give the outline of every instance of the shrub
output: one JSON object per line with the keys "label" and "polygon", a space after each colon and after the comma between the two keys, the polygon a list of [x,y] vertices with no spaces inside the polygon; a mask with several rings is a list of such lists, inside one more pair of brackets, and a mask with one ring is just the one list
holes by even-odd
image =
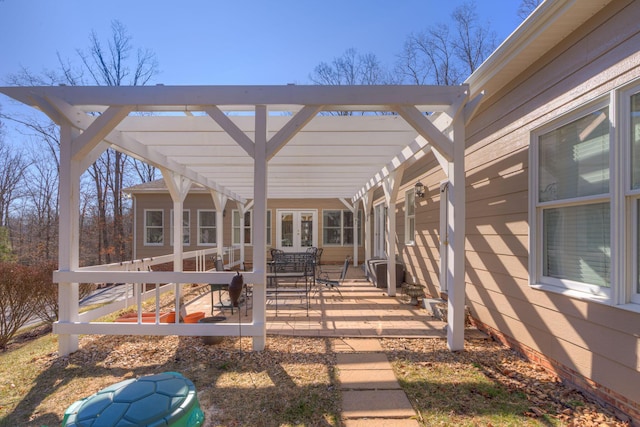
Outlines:
{"label": "shrub", "polygon": [[[54,323],[58,318],[59,313],[58,294],[58,284],[53,282],[53,272],[57,269],[57,265],[53,262],[49,262],[32,267],[32,276],[31,280],[38,285],[38,291],[36,295],[38,302],[39,309],[36,314],[41,320],[47,323]],[[79,284],[79,299],[81,300],[88,295],[94,290],[94,286],[89,284]]]}
{"label": "shrub", "polygon": [[37,296],[41,289],[31,278],[31,268],[26,266],[7,262],[0,262],[0,348],[5,350],[8,343],[15,334],[36,314],[39,309],[39,298]]}

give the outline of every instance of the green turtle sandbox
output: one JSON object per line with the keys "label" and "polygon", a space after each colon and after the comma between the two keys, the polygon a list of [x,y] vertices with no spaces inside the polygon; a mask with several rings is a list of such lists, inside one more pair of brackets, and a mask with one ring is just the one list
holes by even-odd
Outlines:
{"label": "green turtle sandbox", "polygon": [[128,427],[139,426],[158,427],[162,426],[183,427],[201,427],[204,421],[204,415],[199,405],[194,384],[188,379],[176,372],[165,372],[159,374],[126,380],[112,385],[99,391],[95,394],[84,399],[75,402],[65,411],[62,427]]}

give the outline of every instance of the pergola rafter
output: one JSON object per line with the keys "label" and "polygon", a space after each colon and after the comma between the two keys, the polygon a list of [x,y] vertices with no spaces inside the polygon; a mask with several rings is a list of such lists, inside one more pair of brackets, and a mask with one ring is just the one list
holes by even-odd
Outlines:
{"label": "pergola rafter", "polygon": [[[101,278],[110,283],[110,272],[85,272],[78,268],[77,220],[78,180],[83,169],[109,146],[160,167],[174,189],[174,234],[180,234],[181,203],[192,182],[211,189],[216,204],[235,199],[243,207],[250,199],[254,212],[254,247],[265,247],[266,203],[268,198],[338,198],[354,210],[361,201],[370,207],[373,188],[384,186],[387,205],[394,206],[405,167],[432,149],[449,178],[449,248],[448,283],[458,291],[450,306],[450,347],[459,350],[465,322],[457,318],[464,304],[464,220],[464,124],[460,120],[473,112],[462,110],[467,102],[467,86],[157,86],[150,87],[0,87],[0,92],[41,110],[61,126],[61,192],[70,203],[61,210],[61,234],[68,233],[60,243],[60,271],[55,276],[66,299],[77,294],[77,283]],[[265,251],[254,251],[254,270],[245,274],[245,279],[254,284],[254,321],[247,329],[254,338],[254,348],[261,349],[265,344],[266,296]],[[76,335],[88,327],[77,323],[77,304],[61,304],[60,319],[56,325],[62,354],[73,351],[77,343]],[[140,275],[163,275],[159,272],[117,272],[118,281],[145,282]],[[178,283],[193,282],[193,274],[176,271],[166,275]],[[390,248],[395,244],[395,220],[392,216],[387,225]],[[165,332],[193,334],[177,323],[160,329]],[[395,250],[391,250],[388,277],[395,277]],[[216,282],[215,273],[201,273],[202,282]],[[95,333],[112,333],[113,327],[101,324]],[[389,295],[395,295],[395,280],[388,279]],[[128,325],[127,333],[138,333],[135,325]],[[360,113],[328,114],[347,111]],[[141,116],[138,112],[158,114]],[[148,333],[149,327],[138,329]]]}

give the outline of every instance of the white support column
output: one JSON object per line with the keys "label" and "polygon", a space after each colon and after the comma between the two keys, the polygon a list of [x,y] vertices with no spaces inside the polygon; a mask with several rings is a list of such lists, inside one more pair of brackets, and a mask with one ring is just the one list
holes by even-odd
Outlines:
{"label": "white support column", "polygon": [[[80,133],[67,124],[63,124],[60,128],[60,170],[59,193],[60,205],[59,228],[59,255],[58,270],[63,271],[75,271],[79,266],[79,222],[80,178],[81,173],[80,166],[81,159],[72,161],[72,140]],[[79,296],[78,283],[58,283],[59,323],[69,323],[78,321],[79,311]],[[58,334],[58,341],[59,355],[64,356],[77,350],[79,346],[78,335]]]}
{"label": "white support column", "polygon": [[372,257],[372,236],[370,236],[371,228],[371,214],[373,202],[373,189],[371,189],[365,193],[362,198],[362,202],[364,213],[364,218],[365,222],[364,227],[363,236],[365,251],[365,258],[364,263]]}
{"label": "white support column", "polygon": [[255,111],[255,145],[254,168],[254,203],[253,254],[253,270],[258,280],[254,281],[253,301],[253,324],[263,332],[258,336],[253,336],[253,351],[260,351],[264,349],[266,344],[266,235],[267,195],[268,191],[267,184],[268,174],[267,151],[267,143],[268,139],[267,126],[268,111],[266,106],[258,105]]}
{"label": "white support column", "polygon": [[463,120],[454,120],[453,127],[454,155],[452,160],[448,165],[448,172],[449,182],[447,194],[448,212],[448,235],[449,241],[447,257],[448,265],[447,271],[448,291],[448,309],[447,340],[448,348],[452,351],[464,350],[465,290],[465,167],[465,132]]}
{"label": "white support column", "polygon": [[214,204],[216,212],[216,236],[217,254],[224,259],[224,244],[223,240],[224,232],[224,211],[228,197],[225,195],[214,190],[210,191]]}
{"label": "white support column", "polygon": [[[162,174],[173,202],[173,271],[178,272],[183,272],[183,226],[182,228],[183,203],[188,193],[191,186],[191,181],[174,172],[169,171],[165,169],[161,169]],[[184,317],[187,313],[183,303],[182,290],[182,283],[175,283],[175,292],[174,290],[176,312]],[[180,321],[177,317],[176,322]]]}
{"label": "white support column", "polygon": [[388,254],[387,265],[387,290],[388,296],[396,296],[396,239],[397,235],[396,224],[396,214],[395,210],[398,191],[404,172],[404,166],[401,167],[390,173],[388,177],[383,181],[383,185],[388,212],[386,226],[387,250]]}
{"label": "white support column", "polygon": [[243,266],[245,261],[245,236],[244,217],[247,209],[243,203],[238,200],[236,204],[238,209],[239,215],[239,233],[240,255],[240,265]]}
{"label": "white support column", "polygon": [[162,174],[173,202],[173,249],[174,271],[179,272],[183,272],[183,227],[182,223],[183,219],[183,209],[184,201],[191,187],[192,181],[166,169],[161,169]]}

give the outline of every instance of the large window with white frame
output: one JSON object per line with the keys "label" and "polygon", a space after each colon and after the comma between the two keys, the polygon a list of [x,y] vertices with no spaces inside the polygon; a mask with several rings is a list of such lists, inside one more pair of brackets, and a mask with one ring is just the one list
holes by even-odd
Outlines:
{"label": "large window with white frame", "polygon": [[405,244],[410,245],[415,244],[415,190],[413,188],[405,192],[405,210],[404,208],[405,216]]}
{"label": "large window with white frame", "polygon": [[240,210],[232,210],[232,223],[233,237],[232,242],[235,246],[240,244],[241,227],[244,227],[244,244],[250,245],[252,242],[252,211],[250,210],[244,213],[244,218],[241,222],[240,215]]}
{"label": "large window with white frame", "polygon": [[630,299],[632,303],[640,304],[640,190],[640,86],[636,86],[623,93],[622,98],[622,113],[627,120],[628,125],[623,127],[622,134],[628,139],[629,155],[626,157],[630,160],[627,169],[631,172],[628,174],[626,198],[627,196],[627,206],[630,206],[631,215],[628,226],[631,231],[632,238],[630,256],[628,262],[632,267],[628,269],[631,273],[630,286]]}
{"label": "large window with white frame", "polygon": [[358,217],[354,225],[354,214],[349,210],[323,210],[323,245],[328,246],[345,246],[354,244],[354,235],[355,227],[358,227],[358,245],[362,245],[362,211],[358,209]]}
{"label": "large window with white frame", "polygon": [[610,96],[568,114],[557,121],[535,131],[532,135],[530,163],[531,215],[530,281],[532,286],[542,289],[566,293],[587,299],[625,307],[635,311],[640,309],[640,180],[640,83],[633,86],[611,92]]}
{"label": "large window with white frame", "polygon": [[198,210],[198,246],[211,246],[216,245],[217,238],[216,223],[216,210]]}
{"label": "large window with white frame", "polygon": [[[252,233],[253,217],[252,210],[245,212],[244,226],[245,228],[245,244],[252,245]],[[240,240],[240,218],[238,210],[234,210],[233,213],[232,225],[233,231],[233,244],[239,244]],[[271,233],[272,229],[271,210],[266,210],[266,245],[270,247],[272,240]]]}
{"label": "large window with white frame", "polygon": [[161,209],[145,209],[144,214],[144,246],[162,246],[164,243],[164,211]]}
{"label": "large window with white frame", "polygon": [[[190,210],[183,210],[182,227],[183,227],[182,236],[183,242],[183,246],[187,246],[190,245]],[[171,209],[170,214],[170,245],[173,246],[174,242],[174,225],[173,227],[174,222],[173,209]]]}
{"label": "large window with white frame", "polygon": [[608,102],[602,102],[568,116],[551,126],[542,129],[534,134],[533,152],[536,163],[535,170],[538,176],[534,183],[536,236],[537,244],[537,283],[580,292],[600,297],[609,297],[611,284],[611,151],[611,129]]}

